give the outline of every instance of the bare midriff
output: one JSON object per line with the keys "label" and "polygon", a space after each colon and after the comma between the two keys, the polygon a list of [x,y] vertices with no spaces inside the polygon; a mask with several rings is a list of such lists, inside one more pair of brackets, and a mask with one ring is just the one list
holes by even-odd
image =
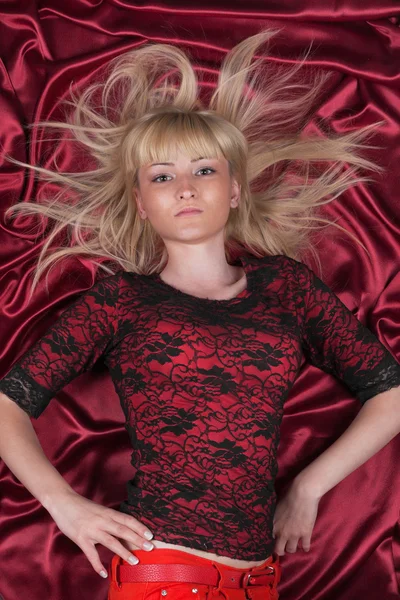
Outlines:
{"label": "bare midriff", "polygon": [[[234,559],[227,557],[221,556],[201,550],[194,549],[180,545],[167,543],[152,539],[151,542],[155,548],[168,548],[176,550],[180,550],[186,552],[208,559],[236,568],[249,568],[261,565],[268,557],[263,560],[257,561],[247,561]],[[127,540],[124,544],[128,549],[134,552],[134,551],[139,549],[128,541]]]}

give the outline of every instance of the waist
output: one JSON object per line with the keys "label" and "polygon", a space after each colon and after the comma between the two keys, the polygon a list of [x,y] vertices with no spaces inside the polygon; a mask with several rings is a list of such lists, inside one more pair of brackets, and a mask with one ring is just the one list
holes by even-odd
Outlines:
{"label": "waist", "polygon": [[166,490],[164,497],[131,487],[128,501],[120,504],[120,510],[131,515],[137,520],[147,526],[154,536],[153,540],[171,545],[160,547],[164,549],[170,548],[178,550],[182,547],[189,549],[196,557],[223,562],[229,560],[242,562],[231,562],[230,565],[245,565],[237,568],[251,568],[272,555],[275,543],[272,535],[275,501],[274,496],[267,501],[261,499],[261,507],[255,498],[249,503],[247,498],[241,498],[242,507],[237,507],[233,502],[229,506],[226,502],[212,503],[199,500],[195,501],[181,497]]}
{"label": "waist", "polygon": [[[281,575],[281,568],[278,554],[274,553],[258,567],[237,568],[225,565],[213,560],[194,555],[186,551],[175,549],[165,548],[155,548],[151,551],[139,550],[133,551],[139,560],[137,565],[131,566],[116,553],[113,557],[109,567],[110,583],[110,591],[123,589],[125,583],[134,584],[131,593],[136,598],[136,591],[145,592],[152,597],[154,591],[158,597],[162,586],[161,596],[166,596],[170,585],[173,594],[178,593],[179,598],[187,597],[192,594],[186,592],[195,592],[200,597],[208,596],[210,591],[214,597],[214,590],[220,590],[227,597],[223,590],[231,588],[235,598],[239,596],[232,590],[257,587],[261,597],[271,600],[277,600],[277,588]],[[240,597],[253,598],[253,590],[247,590],[240,592]],[[204,586],[200,594],[197,584]],[[111,593],[110,599],[116,600],[117,596]],[[182,584],[183,588],[176,588],[178,584]]]}
{"label": "waist", "polygon": [[[265,557],[265,559],[257,561],[246,561],[222,556],[209,552],[195,549],[181,545],[168,543],[153,539],[151,541],[155,548],[169,549],[173,549],[182,551],[226,565],[236,568],[250,568],[259,566],[265,562],[269,557]],[[134,553],[138,550],[133,544],[128,541],[125,541],[124,546]],[[152,550],[147,553],[151,555]]]}

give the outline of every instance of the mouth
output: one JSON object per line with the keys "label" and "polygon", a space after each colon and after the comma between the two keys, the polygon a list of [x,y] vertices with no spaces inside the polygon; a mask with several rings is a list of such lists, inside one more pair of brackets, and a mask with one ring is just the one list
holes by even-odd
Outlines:
{"label": "mouth", "polygon": [[181,216],[190,215],[199,214],[203,212],[201,209],[193,208],[185,208],[176,214],[176,216]]}

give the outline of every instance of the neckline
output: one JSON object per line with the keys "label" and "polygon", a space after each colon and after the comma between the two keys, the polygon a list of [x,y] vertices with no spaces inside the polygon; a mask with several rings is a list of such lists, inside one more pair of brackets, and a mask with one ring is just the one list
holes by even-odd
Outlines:
{"label": "neckline", "polygon": [[254,289],[254,270],[250,268],[248,261],[248,257],[241,255],[236,258],[236,259],[232,266],[242,266],[246,276],[247,284],[245,288],[234,297],[226,299],[203,298],[184,292],[162,280],[159,273],[155,273],[145,276],[149,278],[159,286],[177,296],[191,300],[195,302],[206,304],[223,305],[239,303],[249,297],[252,293]]}

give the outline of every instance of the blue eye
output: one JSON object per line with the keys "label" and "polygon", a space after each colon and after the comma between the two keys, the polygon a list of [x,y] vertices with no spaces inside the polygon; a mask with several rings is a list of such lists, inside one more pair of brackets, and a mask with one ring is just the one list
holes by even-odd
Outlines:
{"label": "blue eye", "polygon": [[[160,175],[153,179],[152,182],[161,183],[164,181],[158,181],[163,177],[169,177],[168,175],[164,174],[160,174]],[[208,167],[204,167],[198,170],[200,171],[197,172],[204,171],[209,171],[213,173],[215,173],[215,170],[212,168]]]}

